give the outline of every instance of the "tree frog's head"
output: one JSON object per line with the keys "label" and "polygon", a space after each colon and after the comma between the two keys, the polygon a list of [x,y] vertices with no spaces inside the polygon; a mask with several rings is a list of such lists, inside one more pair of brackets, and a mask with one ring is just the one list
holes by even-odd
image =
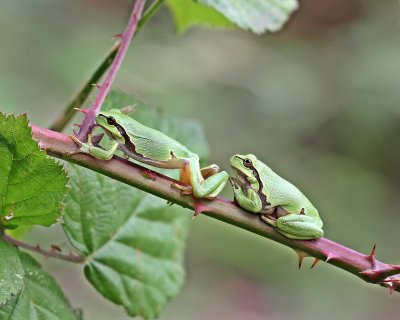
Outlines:
{"label": "tree frog's head", "polygon": [[254,184],[258,182],[258,171],[257,169],[259,161],[257,159],[255,155],[251,154],[244,155],[236,154],[230,158],[230,165],[234,170],[237,176],[242,182],[246,181],[251,183],[249,184]]}
{"label": "tree frog's head", "polygon": [[104,129],[105,129],[107,134],[121,143],[124,143],[125,139],[124,139],[123,135],[125,131],[123,127],[123,117],[128,117],[119,110],[117,109],[113,109],[108,111],[100,111],[96,118],[96,123]]}

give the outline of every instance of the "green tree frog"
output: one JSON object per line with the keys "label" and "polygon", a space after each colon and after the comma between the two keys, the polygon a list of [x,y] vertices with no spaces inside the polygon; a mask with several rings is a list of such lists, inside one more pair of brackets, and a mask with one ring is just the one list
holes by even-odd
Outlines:
{"label": "green tree frog", "polygon": [[171,186],[181,190],[182,194],[192,194],[197,198],[214,198],[222,191],[229,177],[228,173],[224,171],[220,172],[218,165],[212,165],[201,169],[198,155],[190,151],[180,143],[161,132],[141,124],[123,112],[125,110],[113,109],[109,111],[101,111],[96,117],[96,125],[104,129],[110,140],[107,150],[92,144],[91,134],[88,138],[88,143],[84,143],[73,136],[70,137],[80,146],[79,152],[90,154],[96,158],[106,160],[111,159],[117,150],[122,151],[128,158],[132,158],[138,161],[158,168],[175,169],[180,169],[180,182],[187,185],[175,184]]}
{"label": "green tree frog", "polygon": [[253,154],[243,155],[238,154],[231,157],[230,164],[234,170],[236,177],[228,178],[231,184],[233,189],[235,201],[243,208],[251,212],[260,214],[262,220],[276,228],[277,231],[289,238],[306,240],[311,239],[315,239],[323,236],[323,223],[319,216],[318,211],[300,190],[292,184],[278,175],[269,167],[257,159]]}

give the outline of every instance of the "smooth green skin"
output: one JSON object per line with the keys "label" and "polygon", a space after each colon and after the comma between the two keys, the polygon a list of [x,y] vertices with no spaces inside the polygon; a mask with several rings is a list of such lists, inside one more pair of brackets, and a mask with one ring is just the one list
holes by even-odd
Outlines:
{"label": "smooth green skin", "polygon": [[181,174],[180,181],[191,186],[187,187],[175,184],[172,186],[182,190],[182,194],[192,194],[197,198],[214,198],[222,191],[228,179],[228,173],[224,171],[220,172],[218,165],[213,165],[200,169],[199,160],[198,155],[190,151],[180,143],[161,132],[141,124],[117,108],[109,111],[103,111],[98,114],[96,118],[96,122],[98,126],[102,127],[111,140],[107,149],[105,149],[92,145],[90,136],[87,143],[78,140],[72,136],[71,137],[80,147],[80,152],[89,154],[99,159],[107,160],[111,159],[117,150],[121,150],[126,156],[155,167],[169,169],[181,169]]}
{"label": "smooth green skin", "polygon": [[251,212],[261,214],[261,219],[267,223],[273,226],[282,234],[291,239],[297,239],[306,240],[319,238],[323,236],[323,223],[318,214],[318,211],[300,190],[292,184],[278,175],[264,163],[260,161],[253,154],[243,155],[238,154],[231,157],[230,164],[237,176],[229,179],[234,192],[235,201],[243,208]]}

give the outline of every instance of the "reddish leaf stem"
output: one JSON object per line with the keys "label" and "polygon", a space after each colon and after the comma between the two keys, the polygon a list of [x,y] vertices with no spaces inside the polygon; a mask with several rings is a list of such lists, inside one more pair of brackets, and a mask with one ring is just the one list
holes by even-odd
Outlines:
{"label": "reddish leaf stem", "polygon": [[302,256],[308,255],[324,261],[349,272],[368,282],[381,285],[400,292],[400,277],[396,274],[400,273],[400,266],[383,263],[375,258],[375,249],[370,253],[365,254],[358,252],[326,238],[321,238],[317,240],[305,241],[288,239],[263,222],[258,215],[248,213],[237,206],[232,202],[220,197],[212,201],[194,199],[189,196],[182,196],[178,190],[171,188],[171,184],[177,181],[152,171],[152,179],[148,178],[149,170],[133,163],[115,156],[109,161],[100,160],[85,154],[72,154],[77,148],[74,142],[66,135],[32,125],[33,138],[38,141],[41,148],[50,155],[78,164],[165,199],[169,202],[174,203],[190,209],[199,211],[199,207],[203,214],[247,230],[285,245],[297,251],[302,252]]}
{"label": "reddish leaf stem", "polygon": [[120,45],[118,51],[108,72],[104,82],[100,86],[97,97],[89,109],[85,110],[85,116],[79,131],[78,138],[81,140],[86,140],[89,132],[93,129],[95,122],[95,118],[103,103],[107,95],[118,72],[127,51],[133,35],[137,29],[138,23],[141,17],[145,2],[145,0],[137,0],[133,8],[129,21],[125,30],[121,35]]}
{"label": "reddish leaf stem", "polygon": [[38,245],[32,245],[10,237],[9,236],[5,234],[2,236],[3,240],[4,240],[18,247],[22,248],[44,255],[46,258],[49,257],[55,258],[74,263],[82,263],[85,261],[83,257],[77,254],[77,255],[71,253],[67,254],[63,254],[59,252],[53,248],[49,250],[45,250],[43,249]]}

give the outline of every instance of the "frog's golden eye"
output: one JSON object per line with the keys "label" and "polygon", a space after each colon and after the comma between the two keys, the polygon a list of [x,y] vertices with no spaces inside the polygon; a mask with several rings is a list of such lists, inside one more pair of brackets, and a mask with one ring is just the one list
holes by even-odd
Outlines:
{"label": "frog's golden eye", "polygon": [[248,159],[244,159],[243,162],[243,164],[244,166],[250,168],[248,167],[252,167],[252,162],[251,160],[247,158]]}
{"label": "frog's golden eye", "polygon": [[116,123],[116,121],[114,117],[110,116],[111,117],[107,117],[107,123],[110,125],[115,125]]}

